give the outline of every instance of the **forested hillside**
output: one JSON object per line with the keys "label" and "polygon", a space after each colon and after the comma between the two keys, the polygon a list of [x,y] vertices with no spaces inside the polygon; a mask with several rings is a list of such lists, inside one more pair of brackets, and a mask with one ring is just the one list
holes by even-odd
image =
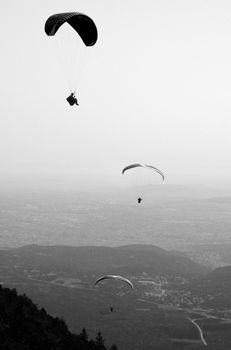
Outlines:
{"label": "forested hillside", "polygon": [[[0,348],[3,350],[72,350],[105,350],[109,349],[105,345],[105,340],[99,331],[94,339],[89,340],[88,337],[87,332],[84,328],[81,333],[77,335],[70,332],[62,319],[50,316],[43,308],[39,310],[38,308],[25,294],[21,296],[17,294],[16,289],[11,289],[0,286],[0,307],[1,311],[0,316]],[[114,344],[111,349],[116,350],[117,348]]]}

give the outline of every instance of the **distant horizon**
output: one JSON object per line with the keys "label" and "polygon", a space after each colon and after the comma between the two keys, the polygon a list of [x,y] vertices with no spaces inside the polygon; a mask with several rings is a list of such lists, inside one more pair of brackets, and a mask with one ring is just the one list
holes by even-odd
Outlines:
{"label": "distant horizon", "polygon": [[2,176],[0,178],[0,191],[23,190],[34,190],[39,189],[47,191],[68,191],[72,190],[77,191],[82,191],[86,192],[94,190],[98,191],[103,190],[115,192],[118,189],[124,189],[141,188],[139,187],[147,188],[149,187],[158,188],[164,191],[167,188],[173,187],[185,189],[192,188],[201,188],[205,190],[231,191],[231,182],[220,181],[200,182],[187,181],[181,182],[182,181],[169,182],[166,180],[162,182],[160,180],[153,183],[143,182],[131,182],[130,184],[128,179],[124,180],[123,175],[114,176],[98,174],[97,175],[81,174],[72,174],[62,176],[62,174],[37,175],[33,174],[17,174],[6,177]]}

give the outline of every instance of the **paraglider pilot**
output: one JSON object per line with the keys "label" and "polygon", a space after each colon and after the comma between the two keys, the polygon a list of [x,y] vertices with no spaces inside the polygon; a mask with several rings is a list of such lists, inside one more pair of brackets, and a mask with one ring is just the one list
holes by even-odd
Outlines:
{"label": "paraglider pilot", "polygon": [[141,203],[142,199],[141,197],[138,197],[137,200],[139,204]]}
{"label": "paraglider pilot", "polygon": [[78,101],[75,95],[75,92],[72,92],[66,99],[68,103],[72,106],[75,105],[73,104],[79,105],[78,102]]}
{"label": "paraglider pilot", "polygon": [[113,312],[114,310],[114,306],[112,304],[110,307],[110,311]]}

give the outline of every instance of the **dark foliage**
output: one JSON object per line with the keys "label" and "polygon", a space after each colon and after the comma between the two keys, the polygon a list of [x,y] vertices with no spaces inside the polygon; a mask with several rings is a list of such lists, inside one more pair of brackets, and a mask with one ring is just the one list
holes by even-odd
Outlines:
{"label": "dark foliage", "polygon": [[43,308],[39,310],[37,307],[25,294],[20,296],[17,293],[16,289],[11,289],[0,286],[0,349],[3,350],[60,350],[106,350],[105,341],[100,332],[96,336],[95,340],[88,340],[88,335],[86,330],[84,327],[82,331],[79,335],[77,335],[70,333],[63,319],[51,317]]}

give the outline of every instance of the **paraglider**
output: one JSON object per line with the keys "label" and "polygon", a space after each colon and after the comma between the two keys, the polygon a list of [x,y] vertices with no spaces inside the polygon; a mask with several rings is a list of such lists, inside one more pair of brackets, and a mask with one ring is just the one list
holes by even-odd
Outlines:
{"label": "paraglider", "polygon": [[72,92],[66,99],[68,103],[72,106],[75,104],[79,106],[78,101],[76,97],[74,92]]}
{"label": "paraglider", "polygon": [[[93,20],[88,16],[82,13],[74,12],[67,12],[65,13],[60,13],[50,16],[45,23],[45,33],[49,36],[53,37],[57,35],[58,39],[59,39],[57,44],[61,57],[61,65],[64,64],[65,74],[67,77],[71,94],[66,99],[71,106],[78,105],[78,99],[75,97],[76,81],[81,66],[80,61],[83,57],[84,52],[86,47],[91,47],[96,43],[98,36],[97,28]],[[65,33],[66,28],[69,32]],[[73,50],[76,46],[77,51]]]}
{"label": "paraglider", "polygon": [[[102,281],[109,280],[114,280],[122,282],[129,286],[129,288],[133,290],[134,288],[134,287],[131,281],[128,279],[122,276],[118,275],[106,275],[97,279],[94,284],[95,286],[102,282]],[[110,313],[113,313],[115,309],[114,304],[112,303],[110,303],[109,306]]]}
{"label": "paraglider", "polygon": [[[165,179],[164,175],[161,170],[151,165],[144,164],[138,163],[133,164],[129,165],[124,168],[123,167],[122,174],[123,174],[127,171],[134,168],[145,168],[149,170],[151,170],[158,173],[162,178],[163,180]],[[140,195],[137,197],[137,201],[139,205],[142,202],[143,198],[144,197]]]}
{"label": "paraglider", "polygon": [[128,284],[131,288],[132,289],[134,289],[134,287],[131,281],[128,279],[124,277],[117,275],[107,275],[103,276],[96,280],[97,281],[93,284],[96,285],[100,282],[104,280],[110,279],[119,280]]}
{"label": "paraglider", "polygon": [[142,197],[138,197],[137,200],[139,205],[141,203],[142,199]]}
{"label": "paraglider", "polygon": [[110,307],[110,311],[113,312],[114,310],[114,306],[111,305]]}

